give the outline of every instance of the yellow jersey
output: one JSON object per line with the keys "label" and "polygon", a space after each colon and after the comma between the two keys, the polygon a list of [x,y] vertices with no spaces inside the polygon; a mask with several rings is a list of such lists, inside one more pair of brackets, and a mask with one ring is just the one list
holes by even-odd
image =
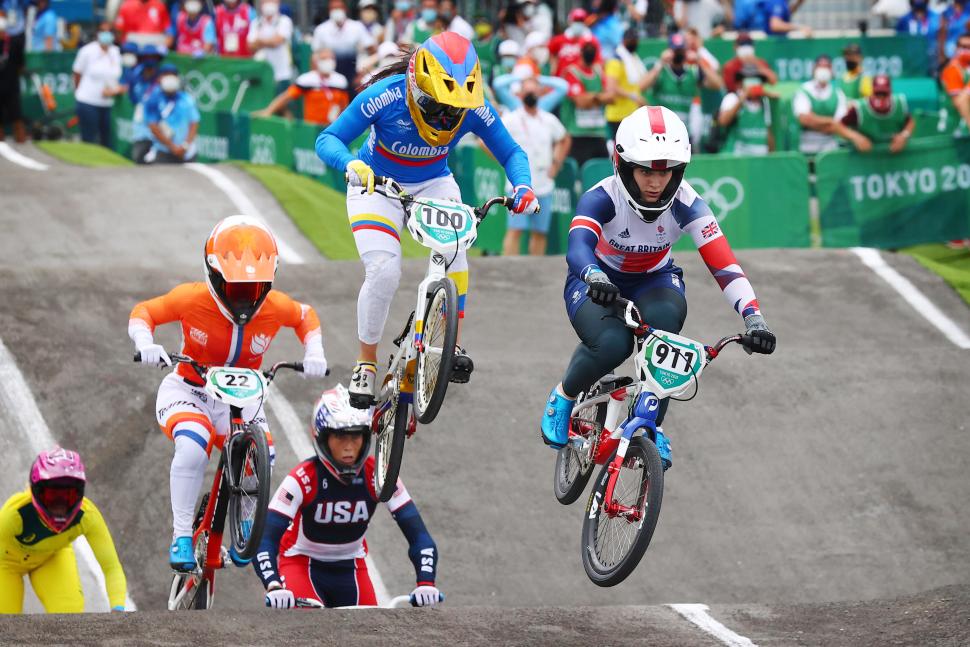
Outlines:
{"label": "yellow jersey", "polygon": [[80,511],[69,527],[60,533],[55,533],[42,522],[33,504],[29,488],[10,496],[0,510],[0,566],[12,571],[26,574],[42,565],[58,551],[68,546],[81,535],[85,536],[104,574],[107,593],[111,607],[124,607],[126,595],[126,579],[110,533],[100,511],[90,499],[84,496]]}

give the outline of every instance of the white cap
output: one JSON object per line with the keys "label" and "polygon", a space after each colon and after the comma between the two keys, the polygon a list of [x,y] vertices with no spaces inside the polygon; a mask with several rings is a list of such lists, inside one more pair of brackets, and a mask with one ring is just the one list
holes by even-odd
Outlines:
{"label": "white cap", "polygon": [[518,43],[513,40],[506,40],[501,42],[498,49],[498,56],[520,56],[520,49]]}
{"label": "white cap", "polygon": [[530,33],[529,33],[524,42],[524,49],[527,51],[533,48],[538,47],[545,46],[548,41],[546,34],[542,32],[535,31]]}
{"label": "white cap", "polygon": [[362,9],[371,6],[377,6],[378,3],[377,0],[360,0],[358,5],[358,9]]}
{"label": "white cap", "polygon": [[395,42],[391,42],[385,41],[380,44],[377,51],[378,58],[382,59],[398,55],[400,51],[399,45]]}

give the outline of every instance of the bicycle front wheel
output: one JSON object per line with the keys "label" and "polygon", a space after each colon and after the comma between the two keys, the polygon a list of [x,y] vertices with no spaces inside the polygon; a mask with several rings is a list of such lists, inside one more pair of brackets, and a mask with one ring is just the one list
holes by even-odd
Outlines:
{"label": "bicycle front wheel", "polygon": [[582,530],[581,558],[587,574],[593,583],[604,587],[613,586],[625,580],[637,566],[650,542],[659,517],[663,491],[663,471],[661,459],[655,445],[647,438],[637,437],[632,439],[618,474],[611,501],[605,501],[605,492],[609,478],[609,463],[601,470],[588,502]]}
{"label": "bicycle front wheel", "polygon": [[437,416],[446,393],[448,386],[453,364],[458,332],[458,298],[456,286],[450,278],[444,278],[432,284],[429,289],[429,298],[423,321],[422,349],[417,352],[415,374],[414,408],[418,422],[425,424],[431,423]]}
{"label": "bicycle front wheel", "polygon": [[237,554],[243,559],[250,559],[255,556],[263,534],[271,485],[270,478],[270,462],[268,446],[264,431],[259,426],[247,425],[240,434],[231,444],[229,460],[229,471],[236,486],[229,488],[229,520],[231,540]]}
{"label": "bicycle front wheel", "polygon": [[[196,536],[194,542],[194,552],[198,566],[195,571],[188,573],[175,573],[171,582],[168,604],[168,610],[172,611],[187,610],[205,610],[211,608],[214,596],[214,574],[205,568],[209,538],[209,532],[205,530]],[[204,516],[209,497],[208,492],[201,500],[193,526],[193,532],[198,529]]]}
{"label": "bicycle front wheel", "polygon": [[[553,484],[555,497],[562,505],[569,505],[576,501],[582,493],[592,474],[596,449],[606,416],[606,403],[585,408],[571,418],[570,423],[571,438],[579,437],[584,441],[582,445],[571,442],[557,452]],[[577,400],[576,409],[586,400],[599,394],[598,384]]]}
{"label": "bicycle front wheel", "polygon": [[374,483],[378,498],[382,502],[387,502],[394,494],[403,458],[403,452],[409,420],[409,403],[402,402],[399,393],[391,393],[391,399],[381,406],[383,410],[378,417],[376,425]]}

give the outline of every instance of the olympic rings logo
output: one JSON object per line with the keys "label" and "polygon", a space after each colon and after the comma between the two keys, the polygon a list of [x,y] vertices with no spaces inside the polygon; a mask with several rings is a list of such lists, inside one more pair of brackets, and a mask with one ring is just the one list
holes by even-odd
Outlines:
{"label": "olympic rings logo", "polygon": [[195,99],[200,109],[204,111],[213,111],[218,103],[228,96],[230,89],[230,83],[226,76],[219,72],[214,72],[207,75],[199,70],[192,70],[184,74],[185,88]]}
{"label": "olympic rings logo", "polygon": [[272,136],[264,134],[251,134],[249,142],[250,148],[250,161],[256,164],[276,164],[276,156],[275,141]]}
{"label": "olympic rings logo", "polygon": [[737,208],[744,202],[745,196],[744,186],[734,177],[726,176],[718,179],[712,183],[700,178],[693,178],[687,180],[690,185],[695,188],[701,197],[711,208],[719,222],[723,222],[733,210]]}

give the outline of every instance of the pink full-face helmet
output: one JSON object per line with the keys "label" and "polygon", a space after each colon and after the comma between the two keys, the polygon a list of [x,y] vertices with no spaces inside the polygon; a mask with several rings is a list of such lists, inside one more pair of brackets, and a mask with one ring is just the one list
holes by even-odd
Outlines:
{"label": "pink full-face helmet", "polygon": [[82,504],[86,479],[84,465],[78,453],[58,447],[41,452],[33,462],[30,472],[30,487],[32,502],[44,524],[58,534],[70,526],[79,513]]}

